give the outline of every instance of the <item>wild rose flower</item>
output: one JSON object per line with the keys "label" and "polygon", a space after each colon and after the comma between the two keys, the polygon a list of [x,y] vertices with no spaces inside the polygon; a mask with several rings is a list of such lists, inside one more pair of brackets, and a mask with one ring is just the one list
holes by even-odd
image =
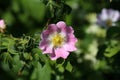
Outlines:
{"label": "wild rose flower", "polygon": [[111,9],[106,9],[104,8],[101,13],[101,15],[100,13],[97,17],[97,24],[99,24],[99,25],[107,28],[108,27],[112,26],[116,26],[116,25],[115,21],[116,22],[119,20],[120,16],[120,15],[119,11]]}
{"label": "wild rose flower", "polygon": [[5,20],[0,20],[0,32],[4,32],[4,30],[6,27],[4,21]]}
{"label": "wild rose flower", "polygon": [[75,44],[77,41],[77,40],[74,35],[74,33],[73,35],[74,31],[72,27],[68,27],[65,22],[61,21],[56,24],[50,24],[47,29],[43,31],[41,35],[41,39],[42,39],[39,45],[40,49],[42,50],[44,54],[49,54],[51,59],[51,60],[55,60],[61,57],[62,58],[66,59],[69,54],[69,52],[77,50],[76,49]]}

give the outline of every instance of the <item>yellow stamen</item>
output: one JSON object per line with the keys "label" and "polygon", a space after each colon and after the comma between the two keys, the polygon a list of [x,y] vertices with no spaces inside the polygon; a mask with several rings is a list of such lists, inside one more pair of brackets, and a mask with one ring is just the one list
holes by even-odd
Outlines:
{"label": "yellow stamen", "polygon": [[106,22],[107,26],[112,26],[112,22],[109,18]]}
{"label": "yellow stamen", "polygon": [[60,34],[58,34],[58,33],[54,35],[52,39],[52,42],[54,47],[58,47],[62,45],[64,41],[64,37]]}

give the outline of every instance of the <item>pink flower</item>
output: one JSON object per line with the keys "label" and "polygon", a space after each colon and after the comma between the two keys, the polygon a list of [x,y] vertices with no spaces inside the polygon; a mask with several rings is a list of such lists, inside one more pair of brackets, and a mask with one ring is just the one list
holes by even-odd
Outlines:
{"label": "pink flower", "polygon": [[77,38],[75,38],[74,33],[73,35],[74,31],[72,27],[68,27],[65,22],[61,21],[56,24],[50,24],[47,29],[43,31],[41,35],[41,39],[42,39],[39,45],[40,49],[42,50],[44,54],[49,54],[51,59],[54,60],[55,60],[61,57],[62,58],[66,59],[70,52],[74,51],[76,50],[75,43],[77,42]]}
{"label": "pink flower", "polygon": [[6,27],[4,21],[5,20],[0,20],[0,32],[4,32],[4,30]]}
{"label": "pink flower", "polygon": [[100,13],[97,17],[97,23],[102,26],[104,27],[115,26],[116,26],[116,23],[114,22],[116,22],[120,19],[120,15],[119,11],[111,9],[106,9],[104,8],[101,13],[101,15]]}

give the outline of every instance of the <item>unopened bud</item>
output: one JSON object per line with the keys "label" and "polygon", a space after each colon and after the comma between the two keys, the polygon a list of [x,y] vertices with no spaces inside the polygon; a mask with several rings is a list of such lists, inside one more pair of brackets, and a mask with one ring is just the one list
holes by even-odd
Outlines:
{"label": "unopened bud", "polygon": [[6,26],[4,20],[0,20],[0,33],[4,33],[4,32],[6,28]]}

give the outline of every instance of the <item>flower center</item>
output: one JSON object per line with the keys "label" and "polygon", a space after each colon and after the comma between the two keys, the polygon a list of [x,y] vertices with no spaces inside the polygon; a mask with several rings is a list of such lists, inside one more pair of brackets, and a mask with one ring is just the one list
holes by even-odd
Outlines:
{"label": "flower center", "polygon": [[112,22],[109,18],[106,22],[107,26],[112,26]]}
{"label": "flower center", "polygon": [[58,34],[58,33],[54,35],[52,39],[52,42],[54,47],[58,47],[62,45],[64,41],[64,37],[60,34]]}

